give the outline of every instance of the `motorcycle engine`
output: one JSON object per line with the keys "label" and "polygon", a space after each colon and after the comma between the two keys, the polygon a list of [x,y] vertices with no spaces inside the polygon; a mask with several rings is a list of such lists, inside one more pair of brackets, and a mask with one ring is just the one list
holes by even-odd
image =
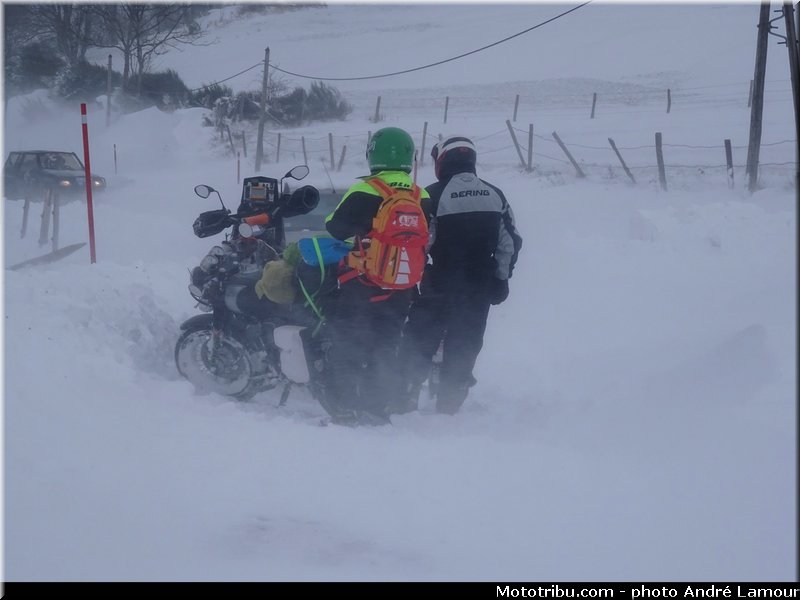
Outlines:
{"label": "motorcycle engine", "polygon": [[198,303],[201,310],[210,311],[213,304],[213,298],[209,296],[219,287],[212,284],[218,278],[220,272],[230,268],[230,264],[235,261],[235,252],[227,241],[222,244],[211,248],[207,254],[201,261],[190,273],[190,281],[189,292]]}

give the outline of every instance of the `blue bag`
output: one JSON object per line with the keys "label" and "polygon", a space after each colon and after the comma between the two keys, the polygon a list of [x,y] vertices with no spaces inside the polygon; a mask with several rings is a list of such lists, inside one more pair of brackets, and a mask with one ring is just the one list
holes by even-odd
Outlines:
{"label": "blue bag", "polygon": [[302,238],[297,242],[303,261],[310,266],[320,266],[320,259],[323,265],[329,265],[336,264],[351,251],[351,247],[343,241],[328,237],[315,237],[311,238]]}

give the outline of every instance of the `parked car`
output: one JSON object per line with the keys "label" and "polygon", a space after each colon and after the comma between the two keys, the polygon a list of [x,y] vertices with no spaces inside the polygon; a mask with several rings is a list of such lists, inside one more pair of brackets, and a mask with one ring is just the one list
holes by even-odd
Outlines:
{"label": "parked car", "polygon": [[[50,188],[62,193],[81,193],[85,191],[85,169],[83,164],[75,153],[62,151],[18,151],[10,152],[4,166],[4,194],[6,198],[36,197],[43,194],[45,189]],[[98,191],[106,188],[106,179],[96,174],[92,174],[93,189]]]}

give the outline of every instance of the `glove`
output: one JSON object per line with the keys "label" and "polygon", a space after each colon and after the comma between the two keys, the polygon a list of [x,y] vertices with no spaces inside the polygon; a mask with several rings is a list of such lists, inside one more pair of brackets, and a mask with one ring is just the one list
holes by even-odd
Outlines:
{"label": "glove", "polygon": [[492,281],[490,288],[490,305],[498,305],[505,301],[509,294],[509,286],[508,279],[500,279],[495,277]]}

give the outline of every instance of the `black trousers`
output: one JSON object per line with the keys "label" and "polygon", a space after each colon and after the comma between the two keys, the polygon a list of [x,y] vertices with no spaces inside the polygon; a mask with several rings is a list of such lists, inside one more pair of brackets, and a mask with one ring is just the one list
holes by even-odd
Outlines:
{"label": "black trousers", "polygon": [[436,293],[424,294],[413,302],[404,331],[399,353],[399,362],[404,365],[409,399],[413,404],[417,402],[420,387],[429,375],[433,357],[443,340],[443,352],[436,406],[438,412],[453,414],[458,411],[467,397],[469,388],[475,382],[472,372],[482,346],[490,304],[484,291],[473,293]]}
{"label": "black trousers", "polygon": [[328,400],[341,408],[368,411],[377,414],[385,414],[387,407],[401,392],[403,371],[398,363],[396,352],[410,304],[416,294],[415,289],[393,291],[386,299],[373,302],[373,298],[387,294],[386,290],[366,285],[357,280],[352,280],[343,284],[325,310],[327,321],[327,333],[332,343],[325,371],[326,395]]}

